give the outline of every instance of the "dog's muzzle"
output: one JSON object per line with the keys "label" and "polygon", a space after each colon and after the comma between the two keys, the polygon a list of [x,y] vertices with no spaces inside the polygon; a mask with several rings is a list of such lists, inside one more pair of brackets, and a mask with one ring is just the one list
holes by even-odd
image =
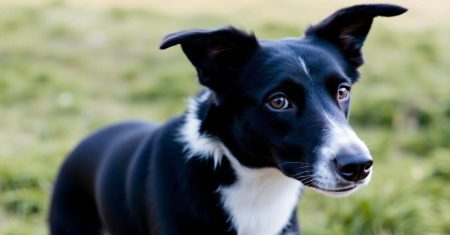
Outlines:
{"label": "dog's muzzle", "polygon": [[341,125],[337,123],[332,123],[322,145],[319,149],[316,163],[313,172],[312,179],[312,187],[325,194],[333,196],[345,196],[357,190],[360,186],[365,185],[370,181],[373,162],[372,158],[366,145],[358,137],[348,125]]}

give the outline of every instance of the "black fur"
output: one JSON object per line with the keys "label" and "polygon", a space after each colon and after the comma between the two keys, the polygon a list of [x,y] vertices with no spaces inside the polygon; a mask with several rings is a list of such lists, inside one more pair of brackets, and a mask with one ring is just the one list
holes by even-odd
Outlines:
{"label": "black fur", "polygon": [[[317,159],[316,147],[322,144],[325,122],[322,111],[334,114],[336,121],[348,125],[349,100],[340,104],[336,99],[336,91],[341,84],[353,84],[358,78],[357,68],[362,64],[361,48],[374,17],[399,15],[407,10],[398,6],[380,4],[376,5],[360,5],[340,10],[320,23],[308,29],[304,38],[294,38],[275,41],[258,41],[255,36],[231,27],[214,30],[190,30],[169,35],[162,41],[161,50],[179,44],[198,72],[199,82],[211,92],[206,100],[199,101],[196,117],[201,121],[200,132],[222,142],[243,166],[254,168],[270,167],[277,168],[287,176],[303,181],[309,174],[309,170],[302,171],[281,163],[293,161],[313,164]],[[138,122],[130,122],[111,126],[97,132],[80,143],[68,157],[59,172],[52,197],[49,220],[51,234],[101,234],[105,232],[116,235],[135,234],[173,235],[188,234],[237,234],[229,218],[229,212],[223,208],[218,188],[233,184],[236,180],[236,175],[229,160],[224,157],[218,166],[206,156],[194,156],[188,160],[185,143],[179,141],[179,130],[183,127],[187,113],[160,126]],[[273,110],[267,104],[272,95],[280,92],[288,96],[292,106],[285,110]],[[299,234],[295,212],[280,234]],[[308,71],[302,70],[298,57],[307,58]]]}

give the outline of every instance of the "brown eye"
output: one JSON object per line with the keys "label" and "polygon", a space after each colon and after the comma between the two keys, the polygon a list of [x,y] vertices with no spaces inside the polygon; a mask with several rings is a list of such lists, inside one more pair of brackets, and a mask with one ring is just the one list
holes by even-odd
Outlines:
{"label": "brown eye", "polygon": [[291,107],[290,103],[286,96],[283,94],[276,94],[269,99],[267,103],[272,109],[278,110],[282,110],[287,109]]}
{"label": "brown eye", "polygon": [[342,85],[340,86],[339,87],[337,93],[337,98],[339,102],[342,102],[348,100],[348,99],[350,95],[350,87],[346,85]]}

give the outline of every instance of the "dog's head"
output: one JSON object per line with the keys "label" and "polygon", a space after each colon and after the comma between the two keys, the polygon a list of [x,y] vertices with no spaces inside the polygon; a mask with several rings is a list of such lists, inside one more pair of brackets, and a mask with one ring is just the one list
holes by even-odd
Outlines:
{"label": "dog's head", "polygon": [[371,26],[373,18],[377,16],[395,16],[403,13],[407,10],[396,5],[377,4],[375,5],[359,5],[339,10],[318,24],[307,28],[304,38],[290,38],[273,41],[258,41],[255,36],[231,27],[214,30],[194,30],[179,32],[169,35],[163,41],[161,47],[163,49],[179,44],[196,69],[200,83],[211,90],[210,102],[201,126],[201,131],[218,138],[229,149],[242,165],[249,167],[276,167],[286,175],[298,179],[304,184],[329,195],[345,195],[356,190],[360,186],[368,183],[371,173],[372,159],[366,146],[357,136],[348,123],[351,87],[358,79],[358,67],[363,64],[361,49]]}

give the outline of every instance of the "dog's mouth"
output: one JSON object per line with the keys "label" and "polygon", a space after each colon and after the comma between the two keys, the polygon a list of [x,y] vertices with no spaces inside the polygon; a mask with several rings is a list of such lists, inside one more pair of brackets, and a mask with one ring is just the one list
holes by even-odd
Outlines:
{"label": "dog's mouth", "polygon": [[[303,163],[301,164],[297,163],[295,164],[300,166],[290,167],[290,162],[286,162],[281,164],[282,165],[281,170],[288,176],[294,178],[299,181],[304,185],[317,191],[328,195],[329,194],[335,195],[336,194],[344,194],[348,192],[351,192],[360,186],[359,184],[340,180],[339,177],[334,176],[330,177],[323,177],[319,175],[315,174],[309,174],[306,172],[315,172],[313,164],[309,166]],[[300,173],[295,171],[299,169],[303,170]]]}
{"label": "dog's mouth", "polygon": [[352,185],[344,187],[329,188],[321,187],[314,185],[313,186],[309,186],[312,188],[317,191],[318,191],[327,195],[336,196],[344,196],[356,190],[359,186],[360,185]]}
{"label": "dog's mouth", "polygon": [[345,192],[353,190],[359,186],[355,185],[345,187],[329,188],[324,188],[314,185],[313,185],[309,187],[311,187],[317,190],[328,192]]}
{"label": "dog's mouth", "polygon": [[333,196],[337,197],[344,196],[348,195],[354,192],[361,186],[366,183],[357,183],[339,180],[338,178],[333,178],[333,180],[326,178],[326,179],[316,175],[301,175],[294,178],[300,181],[303,185],[308,187],[320,193],[324,194],[328,196]]}
{"label": "dog's mouth", "polygon": [[328,196],[337,196],[337,197],[341,196],[345,196],[350,194],[356,191],[362,184],[348,183],[342,183],[332,184],[332,185],[319,182],[314,182],[314,179],[313,182],[307,183],[309,182],[302,182],[305,186],[309,187],[316,191],[324,194]]}

